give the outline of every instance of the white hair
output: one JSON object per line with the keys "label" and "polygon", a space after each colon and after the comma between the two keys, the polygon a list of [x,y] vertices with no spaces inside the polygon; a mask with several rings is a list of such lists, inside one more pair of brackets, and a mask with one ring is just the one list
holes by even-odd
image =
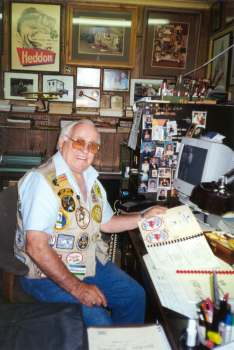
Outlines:
{"label": "white hair", "polygon": [[63,141],[65,136],[67,135],[70,136],[72,130],[75,126],[83,124],[88,125],[90,125],[94,127],[97,131],[99,137],[98,138],[98,143],[100,143],[100,135],[93,121],[92,121],[88,119],[80,119],[80,120],[72,122],[67,123],[64,127],[62,127],[59,135],[57,145],[57,149],[59,149],[59,144]]}

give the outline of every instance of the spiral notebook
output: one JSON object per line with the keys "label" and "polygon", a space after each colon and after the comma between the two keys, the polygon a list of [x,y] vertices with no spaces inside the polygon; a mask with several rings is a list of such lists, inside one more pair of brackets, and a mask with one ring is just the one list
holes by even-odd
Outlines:
{"label": "spiral notebook", "polygon": [[[213,253],[209,245],[197,220],[189,207],[185,205],[181,205],[167,210],[165,214],[139,221],[138,225],[146,248],[156,267],[167,269],[180,270],[196,270],[219,269],[221,261]],[[228,269],[229,271],[230,266],[222,263],[222,269]]]}

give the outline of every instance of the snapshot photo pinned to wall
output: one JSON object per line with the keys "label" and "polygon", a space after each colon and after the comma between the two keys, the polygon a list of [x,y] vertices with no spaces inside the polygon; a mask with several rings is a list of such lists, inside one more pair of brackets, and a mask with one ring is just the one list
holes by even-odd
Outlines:
{"label": "snapshot photo pinned to wall", "polygon": [[59,72],[60,66],[60,28],[61,6],[48,4],[26,3],[11,3],[11,69],[34,71],[46,71]]}
{"label": "snapshot photo pinned to wall", "polygon": [[162,79],[131,79],[130,96],[130,104],[131,106],[136,102],[141,99],[145,97],[156,97],[160,98],[160,87],[163,81]]}
{"label": "snapshot photo pinned to wall", "polygon": [[207,115],[207,111],[192,111],[192,123],[204,128],[206,127],[206,121]]}
{"label": "snapshot photo pinned to wall", "polygon": [[32,94],[38,92],[38,74],[25,73],[13,72],[5,72],[4,75],[4,98],[7,99],[28,100],[26,99],[36,99],[36,97]]}
{"label": "snapshot photo pinned to wall", "polygon": [[63,75],[43,75],[43,92],[50,93],[51,93],[52,97],[54,92],[57,97],[58,102],[73,102],[74,88],[74,80],[73,76]]}

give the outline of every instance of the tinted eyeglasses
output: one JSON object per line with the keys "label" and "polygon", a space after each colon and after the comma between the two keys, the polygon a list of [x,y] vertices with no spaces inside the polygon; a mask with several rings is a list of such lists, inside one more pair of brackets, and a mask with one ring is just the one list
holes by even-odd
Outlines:
{"label": "tinted eyeglasses", "polygon": [[72,147],[75,148],[73,149],[84,150],[86,146],[89,153],[96,154],[100,149],[100,145],[98,143],[92,142],[87,142],[83,139],[80,138],[74,139],[67,135],[66,135],[72,142]]}

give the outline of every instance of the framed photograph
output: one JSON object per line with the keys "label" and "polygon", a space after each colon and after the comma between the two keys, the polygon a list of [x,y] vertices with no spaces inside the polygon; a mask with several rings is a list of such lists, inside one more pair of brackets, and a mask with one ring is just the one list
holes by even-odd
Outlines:
{"label": "framed photograph", "polygon": [[38,74],[23,73],[9,72],[5,72],[4,75],[4,98],[7,99],[11,99],[24,100],[31,99],[30,97],[30,93],[38,92]]}
{"label": "framed photograph", "polygon": [[63,75],[43,75],[43,92],[50,93],[55,93],[62,94],[57,96],[57,101],[60,102],[73,102],[74,94],[74,80],[73,76]]}
{"label": "framed photograph", "polygon": [[89,88],[91,89],[76,89],[76,107],[79,108],[99,108],[100,106],[100,90],[98,89],[93,89]]}
{"label": "framed photograph", "polygon": [[223,5],[221,1],[219,0],[215,2],[214,2],[211,7],[211,31],[214,32],[220,29],[222,24],[222,15]]}
{"label": "framed photograph", "polygon": [[225,1],[223,5],[224,7],[224,19],[225,25],[229,24],[234,23],[234,2],[232,1]]}
{"label": "framed photograph", "polygon": [[104,69],[103,78],[103,91],[129,91],[129,79],[130,73],[128,70],[110,69]]}
{"label": "framed photograph", "polygon": [[[211,63],[211,69],[209,75],[211,84],[215,90],[224,92],[227,88],[228,78],[228,67],[230,54],[230,50],[220,56]],[[210,46],[210,58],[214,57],[223,51],[230,46],[231,38],[231,32],[223,32],[218,34],[211,39]]]}
{"label": "framed photograph", "polygon": [[156,10],[155,8],[146,8],[145,13],[145,29],[144,46],[143,50],[144,54],[143,63],[143,69],[142,69],[144,77],[150,76],[161,77],[174,77],[194,69],[197,63],[198,43],[196,39],[199,35],[201,16],[200,12],[182,11],[184,12],[175,11],[173,12]]}
{"label": "framed photograph", "polygon": [[102,94],[101,96],[100,107],[103,108],[111,108],[111,96],[107,94]]}
{"label": "framed photograph", "polygon": [[151,97],[160,96],[160,87],[163,81],[162,79],[131,79],[130,92],[130,105],[132,106],[135,102],[144,97]]}
{"label": "framed photograph", "polygon": [[61,5],[15,2],[11,4],[11,68],[17,70],[40,71],[50,71],[59,72],[60,66],[60,29]]}
{"label": "framed photograph", "polygon": [[77,67],[77,81],[76,85],[79,87],[88,87],[99,88],[100,86],[100,82],[101,70],[98,68],[91,68]]}
{"label": "framed photograph", "polygon": [[69,4],[67,7],[67,43],[66,60],[68,64],[91,66],[114,67],[133,67],[135,62],[136,33],[137,15],[137,7],[121,5],[121,6],[114,5],[90,4]]}
{"label": "framed photograph", "polygon": [[123,107],[123,96],[113,95],[115,96],[111,96],[111,108],[114,109],[121,109],[122,111]]}

